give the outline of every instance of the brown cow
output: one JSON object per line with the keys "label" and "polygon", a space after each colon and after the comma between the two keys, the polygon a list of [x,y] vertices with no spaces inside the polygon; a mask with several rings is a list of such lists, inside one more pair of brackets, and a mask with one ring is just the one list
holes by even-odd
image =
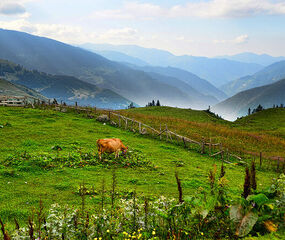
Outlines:
{"label": "brown cow", "polygon": [[120,151],[123,151],[123,153],[127,153],[126,152],[128,148],[129,147],[124,146],[124,145],[120,139],[116,138],[111,138],[113,139],[99,139],[98,138],[97,143],[99,158],[101,161],[101,156],[104,152],[111,153],[115,152],[115,158],[117,158],[119,154]]}

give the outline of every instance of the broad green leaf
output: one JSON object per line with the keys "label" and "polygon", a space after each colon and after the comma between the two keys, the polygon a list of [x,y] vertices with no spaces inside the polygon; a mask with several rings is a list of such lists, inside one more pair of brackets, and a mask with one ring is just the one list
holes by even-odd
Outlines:
{"label": "broad green leaf", "polygon": [[256,222],[257,222],[258,218],[258,214],[255,213],[251,211],[252,212],[247,213],[242,219],[237,229],[236,234],[237,236],[242,237],[246,236],[252,229]]}
{"label": "broad green leaf", "polygon": [[237,223],[241,221],[243,216],[242,213],[242,206],[240,205],[234,205],[230,207],[230,218],[233,222]]}

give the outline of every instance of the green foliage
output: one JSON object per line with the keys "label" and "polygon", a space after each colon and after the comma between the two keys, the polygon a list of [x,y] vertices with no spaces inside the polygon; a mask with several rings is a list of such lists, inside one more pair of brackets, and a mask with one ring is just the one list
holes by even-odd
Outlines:
{"label": "green foliage", "polygon": [[[80,148],[68,153],[68,155],[65,154],[44,152],[35,154],[28,154],[27,152],[19,153],[12,155],[8,156],[4,162],[4,166],[15,167],[21,170],[29,170],[32,168],[37,167],[41,169],[47,169],[68,167],[75,168],[81,168],[86,166],[119,167],[129,168],[140,167],[146,167],[153,168],[153,167],[150,161],[146,160],[146,158],[141,152],[137,151],[129,151],[127,154],[123,155],[116,159],[114,159],[114,155],[105,155],[101,162],[98,156],[91,152],[83,152]],[[62,150],[61,146],[56,145],[51,149],[58,151]]]}

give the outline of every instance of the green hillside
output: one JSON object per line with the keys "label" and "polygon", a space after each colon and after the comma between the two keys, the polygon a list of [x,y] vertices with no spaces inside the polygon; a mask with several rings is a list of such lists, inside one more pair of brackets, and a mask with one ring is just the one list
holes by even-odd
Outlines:
{"label": "green hillside", "polygon": [[33,90],[17,84],[14,84],[10,82],[0,78],[0,95],[15,96],[25,96],[29,98],[36,98],[45,101],[47,101],[47,98],[37,92]]}
{"label": "green hillside", "polygon": [[252,130],[263,132],[285,138],[285,108],[271,108],[250,115],[245,117],[243,117],[235,121],[235,124],[239,129]]}
{"label": "green hillside", "polygon": [[238,117],[244,116],[248,114],[248,110],[250,107],[252,111],[255,108],[260,104],[265,108],[270,108],[274,105],[279,105],[285,103],[285,79],[283,79],[274,83],[260,87],[255,88],[240,92],[232,97],[227,99],[213,107],[213,111],[221,115],[227,119],[234,120]]}
{"label": "green hillside", "polygon": [[165,117],[180,119],[195,122],[208,123],[206,122],[219,123],[228,124],[229,122],[219,118],[205,111],[188,109],[176,108],[164,106],[159,107],[153,106],[155,107],[149,107],[135,108],[126,110],[122,110],[122,112],[129,114],[133,113],[134,114],[141,114],[146,116]]}
{"label": "green hillside", "polygon": [[[149,138],[97,122],[74,113],[62,113],[49,110],[45,110],[1,107],[0,112],[0,123],[4,125],[0,130],[0,136],[5,137],[1,143],[1,149],[0,158],[1,162],[0,175],[0,183],[2,187],[0,194],[0,216],[5,219],[16,217],[24,220],[32,206],[37,205],[40,198],[48,205],[55,202],[73,205],[79,205],[81,200],[79,196],[74,193],[78,187],[80,183],[84,182],[98,189],[103,178],[105,178],[108,187],[110,183],[112,172],[109,167],[103,164],[93,165],[89,161],[73,167],[47,167],[42,156],[75,157],[79,152],[96,154],[95,159],[97,158],[96,139],[103,138],[119,137],[132,151],[140,154],[144,160],[148,160],[156,168],[138,167],[117,167],[118,185],[119,190],[122,194],[136,188],[138,192],[143,193],[149,196],[153,195],[176,196],[177,187],[175,182],[174,173],[179,163],[179,171],[183,184],[185,195],[191,195],[198,186],[208,189],[206,181],[209,170],[215,162],[219,167],[221,162],[195,152],[189,151],[179,146]],[[233,197],[238,196],[242,190],[243,172],[244,168],[240,166],[226,165],[226,174],[229,181],[230,193]],[[261,188],[268,187],[275,172],[257,172],[257,178]],[[17,161],[12,165],[4,166],[18,154],[38,156],[43,163],[27,159],[24,163]],[[91,207],[98,200],[86,198],[86,204]],[[62,151],[53,150],[53,146],[60,146]]]}
{"label": "green hillside", "polygon": [[203,139],[208,142],[211,141],[215,143],[222,143],[223,147],[228,149],[230,151],[242,156],[248,154],[258,155],[261,150],[265,157],[271,158],[277,156],[285,156],[285,142],[282,125],[282,118],[279,119],[279,114],[271,119],[268,115],[268,122],[266,126],[270,125],[275,128],[275,131],[265,131],[261,128],[263,123],[248,125],[242,125],[238,122],[231,122],[218,118],[213,114],[203,111],[166,107],[146,107],[124,110],[119,110],[123,115],[139,120],[157,129],[164,129],[166,125],[170,130],[194,140],[198,141],[202,141]]}

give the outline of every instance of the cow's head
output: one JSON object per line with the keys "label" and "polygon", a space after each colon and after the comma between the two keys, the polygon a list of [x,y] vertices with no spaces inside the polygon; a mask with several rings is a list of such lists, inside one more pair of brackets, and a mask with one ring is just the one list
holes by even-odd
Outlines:
{"label": "cow's head", "polygon": [[122,147],[122,152],[124,156],[127,152],[128,150],[128,147],[124,147],[126,146]]}

